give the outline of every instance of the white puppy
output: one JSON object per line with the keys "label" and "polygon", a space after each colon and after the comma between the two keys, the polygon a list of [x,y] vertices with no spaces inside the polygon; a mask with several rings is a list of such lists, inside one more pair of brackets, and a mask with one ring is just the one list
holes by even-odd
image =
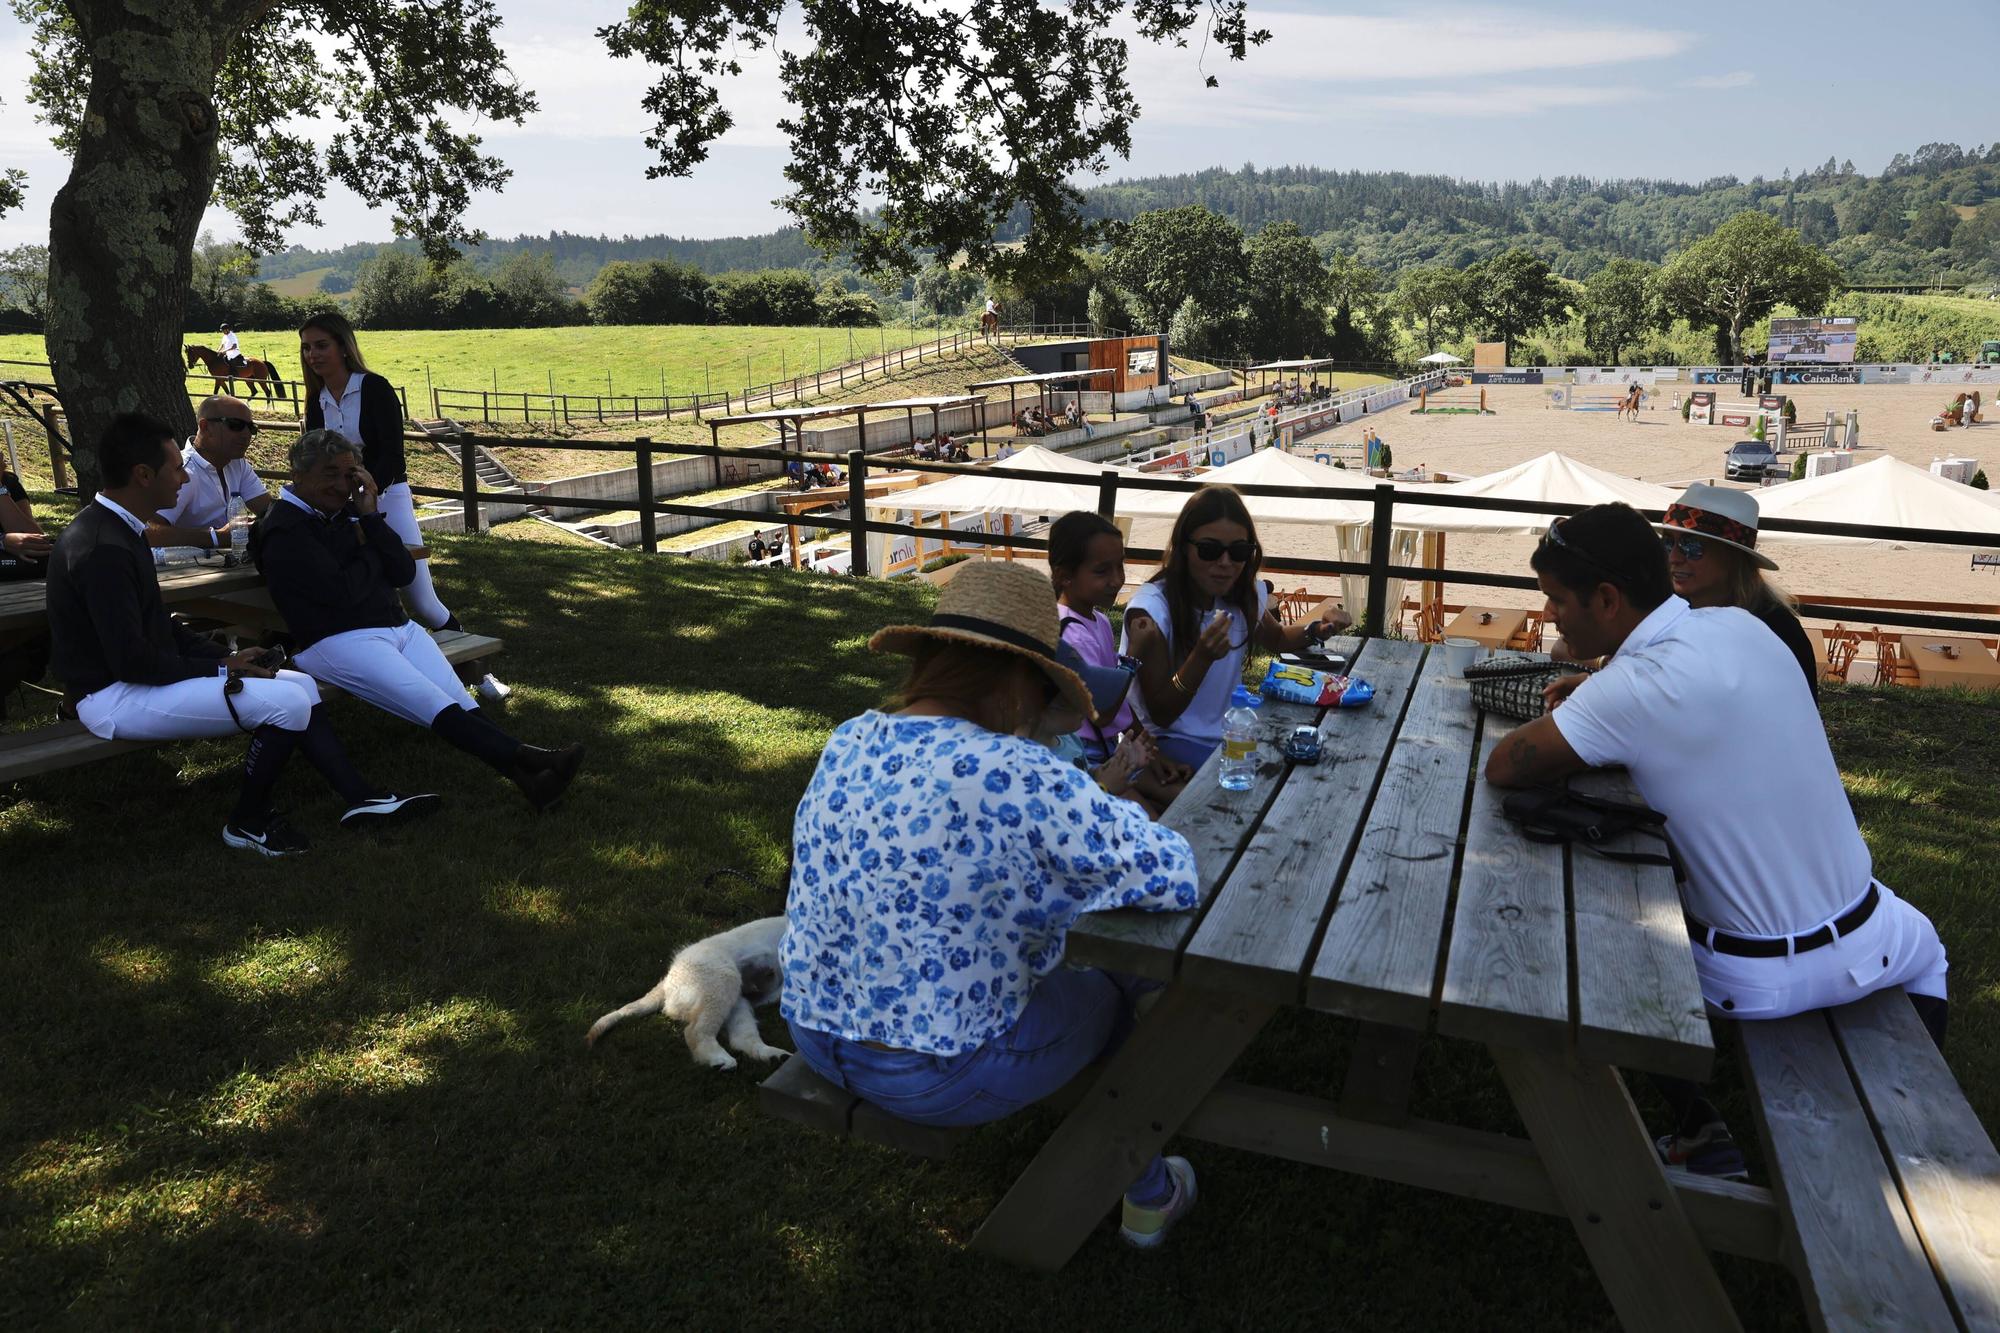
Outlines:
{"label": "white puppy", "polygon": [[789,1052],[763,1043],[752,1007],[778,999],[782,983],[779,945],[786,923],[783,915],[756,920],[688,945],[675,955],[664,978],[644,996],[599,1018],[585,1037],[591,1047],[604,1033],[626,1019],[660,1013],[685,1024],[685,1039],[695,1061],[720,1069],[733,1069],[737,1062],[716,1040],[719,1030],[737,1052],[761,1062],[788,1056]]}

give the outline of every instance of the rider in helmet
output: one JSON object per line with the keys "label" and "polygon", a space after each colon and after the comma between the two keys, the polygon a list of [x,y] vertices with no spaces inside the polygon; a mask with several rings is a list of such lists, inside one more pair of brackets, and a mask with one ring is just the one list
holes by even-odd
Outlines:
{"label": "rider in helmet", "polygon": [[230,325],[225,324],[221,326],[221,354],[226,363],[234,370],[242,370],[245,366],[245,358],[241,351],[238,339]]}

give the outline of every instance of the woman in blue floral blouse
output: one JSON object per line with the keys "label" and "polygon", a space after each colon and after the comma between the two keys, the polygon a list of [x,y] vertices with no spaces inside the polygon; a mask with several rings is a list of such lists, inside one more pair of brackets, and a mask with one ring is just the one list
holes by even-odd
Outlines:
{"label": "woman in blue floral blouse", "polygon": [[[1195,868],[1188,842],[1028,737],[1057,696],[1090,717],[1090,694],[1082,678],[1055,660],[1059,638],[1055,597],[1046,576],[1007,561],[967,565],[945,590],[929,625],[885,628],[870,647],[911,656],[913,665],[892,711],[871,710],[835,728],[797,812],[783,957],[783,1010],[803,1060],[826,1079],[904,1119],[934,1125],[971,1125],[999,1119],[1054,1092],[1123,1037],[1132,1024],[1129,980],[1061,965],[1068,928],[1083,912],[1122,908],[1183,911],[1197,905]],[[1195,1200],[1195,1178],[1184,1158],[1156,1158],[1126,1195],[1123,1234],[1135,1246],[1154,1246]]]}

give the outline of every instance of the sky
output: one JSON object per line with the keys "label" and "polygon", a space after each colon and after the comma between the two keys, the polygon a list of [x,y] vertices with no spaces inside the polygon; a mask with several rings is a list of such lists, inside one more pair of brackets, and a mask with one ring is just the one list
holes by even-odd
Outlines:
{"label": "sky", "polygon": [[[1416,7],[1251,0],[1252,19],[1275,36],[1240,65],[1201,50],[1134,44],[1131,82],[1142,109],[1129,161],[1114,160],[1104,180],[1243,164],[1427,172],[1491,181],[1562,175],[1700,180],[1721,174],[1774,176],[1837,157],[1869,173],[1925,142],[1987,143],[2000,137],[1992,62],[2000,46],[2000,0],[1933,0],[1920,8],[1834,1],[1753,5],[1692,0],[1648,8],[1557,0]],[[769,232],[792,221],[773,201],[783,192],[787,144],[776,123],[787,110],[771,54],[742,52],[747,71],[724,92],[738,123],[690,178],[648,181],[642,96],[649,68],[605,55],[593,29],[618,17],[619,6],[582,0],[498,0],[511,67],[542,103],[525,126],[486,125],[489,144],[515,171],[504,192],[476,196],[469,222],[500,237],[560,230],[589,234],[709,237]],[[27,31],[0,7],[0,164],[29,171],[28,205],[0,220],[0,247],[46,241],[48,205],[68,168],[23,98],[31,57]],[[319,227],[294,229],[287,240],[320,248],[391,237],[390,217],[333,186]],[[227,213],[212,209],[207,224],[221,237],[235,231]],[[794,16],[780,38],[797,43],[802,32]]]}

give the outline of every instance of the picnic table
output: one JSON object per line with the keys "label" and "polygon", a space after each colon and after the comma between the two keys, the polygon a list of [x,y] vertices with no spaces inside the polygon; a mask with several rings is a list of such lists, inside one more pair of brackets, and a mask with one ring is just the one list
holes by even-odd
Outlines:
{"label": "picnic table", "polygon": [[[228,567],[217,564],[188,566],[157,570],[162,601],[174,611],[203,614],[216,610],[269,610],[261,574],[251,565]],[[0,638],[11,632],[40,630],[46,621],[45,583],[37,580],[0,585]]]}
{"label": "picnic table", "polygon": [[1982,644],[1973,639],[1905,634],[1901,638],[1901,650],[1916,670],[1919,686],[1934,688],[1955,686],[1976,689],[2000,689],[2000,664]]}
{"label": "picnic table", "polygon": [[[1318,718],[1326,752],[1317,766],[1290,766],[1269,746],[1251,791],[1221,791],[1212,757],[1164,818],[1193,844],[1203,903],[1188,913],[1117,912],[1088,917],[1069,934],[1068,959],[1164,982],[1155,1002],[976,1234],[975,1249],[1037,1269],[1062,1267],[1156,1151],[1175,1135],[1568,1217],[1626,1328],[1738,1328],[1707,1250],[1777,1258],[1780,1232],[1767,1189],[1664,1172],[1618,1068],[1705,1079],[1715,1056],[1672,871],[1614,861],[1524,839],[1500,812],[1502,793],[1471,779],[1513,724],[1477,713],[1441,653],[1414,642],[1348,639],[1337,645],[1378,692],[1362,710],[1319,710],[1267,701],[1259,717],[1266,740]],[[1362,1020],[1340,1101],[1232,1082],[1230,1067],[1281,1006]],[[1434,1026],[1437,1035],[1485,1045],[1531,1139],[1411,1119],[1407,1105],[1419,1046]],[[1608,793],[1627,790],[1620,775],[1579,778]]]}
{"label": "picnic table", "polygon": [[1487,648],[1506,648],[1525,628],[1528,616],[1526,610],[1467,606],[1441,631],[1441,638],[1470,638]]}

